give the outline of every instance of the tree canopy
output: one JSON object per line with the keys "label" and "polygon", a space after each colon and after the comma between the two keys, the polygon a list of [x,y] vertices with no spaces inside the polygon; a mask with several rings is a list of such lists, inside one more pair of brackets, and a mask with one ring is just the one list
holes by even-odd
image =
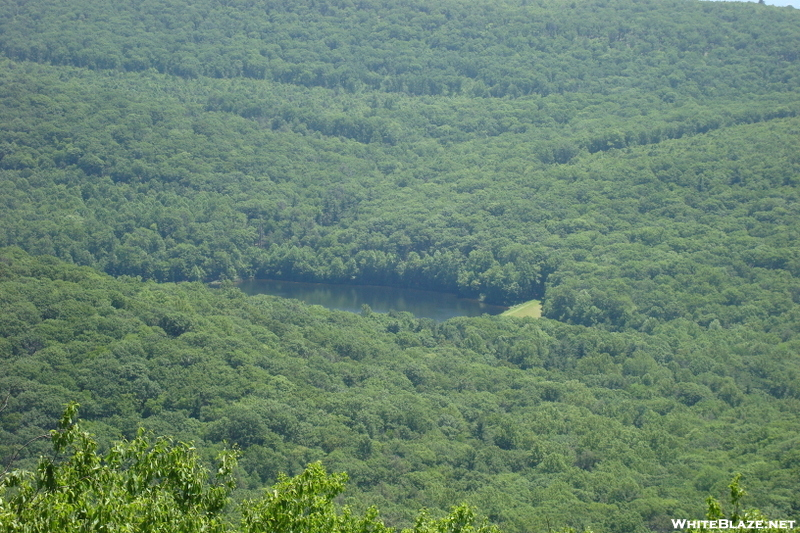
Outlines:
{"label": "tree canopy", "polygon": [[[98,454],[95,440],[77,427],[77,404],[69,404],[57,428],[49,433],[54,453],[52,457],[42,457],[35,472],[7,471],[0,476],[0,530],[4,533],[103,531],[192,533],[236,531],[250,533],[296,532],[301,533],[393,533],[378,517],[376,508],[369,509],[364,516],[354,516],[348,508],[338,511],[332,499],[344,490],[347,474],[328,474],[319,462],[309,465],[302,473],[291,479],[284,475],[258,499],[241,503],[241,525],[237,527],[225,520],[222,511],[231,503],[228,497],[235,484],[232,471],[236,466],[236,451],[222,452],[213,482],[192,446],[183,443],[177,444],[166,438],[149,439],[141,429],[135,439],[114,442],[107,454]],[[435,521],[422,512],[411,529],[403,529],[402,533],[500,533],[495,527],[479,524],[472,510],[464,505],[453,508],[448,516]]]}
{"label": "tree canopy", "polygon": [[[198,520],[223,528],[250,516],[253,528],[281,500],[264,499],[263,489],[278,482],[280,496],[313,464],[351,479],[330,508],[328,495],[319,500],[325,520],[370,524],[377,506],[387,528],[441,528],[460,504],[478,507],[491,523],[510,533],[564,527],[623,533],[672,530],[671,517],[702,517],[704,497],[722,494],[737,471],[765,516],[792,519],[798,511],[800,380],[800,145],[800,11],[751,3],[684,0],[402,0],[216,0],[72,1],[0,2],[0,395],[0,456],[33,473],[3,498],[50,486],[54,515],[73,520],[72,498],[102,498],[92,488],[71,496],[36,471],[37,457],[49,453],[42,435],[56,425],[65,404],[79,402],[94,437],[74,441],[113,484],[137,472],[107,454],[162,454],[199,482],[187,515],[176,501],[190,494],[160,475],[141,489],[161,491],[151,506],[131,487],[131,521],[168,512],[176,524]],[[343,313],[267,296],[245,297],[234,281],[256,278],[434,289],[504,305],[541,299],[543,318],[461,317],[439,323],[402,313]],[[238,445],[239,461],[221,481],[203,475],[227,443]],[[90,482],[74,476],[81,465],[62,456],[64,487]],[[319,474],[326,495],[343,479]],[[217,509],[221,494],[245,505]],[[174,441],[139,436],[140,426]]]}

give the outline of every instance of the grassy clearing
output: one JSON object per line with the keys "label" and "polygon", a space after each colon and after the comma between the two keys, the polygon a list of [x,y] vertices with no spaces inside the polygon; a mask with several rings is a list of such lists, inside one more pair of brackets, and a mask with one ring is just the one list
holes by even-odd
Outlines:
{"label": "grassy clearing", "polygon": [[528,317],[540,318],[542,309],[540,300],[531,300],[517,305],[510,308],[501,314],[501,316]]}

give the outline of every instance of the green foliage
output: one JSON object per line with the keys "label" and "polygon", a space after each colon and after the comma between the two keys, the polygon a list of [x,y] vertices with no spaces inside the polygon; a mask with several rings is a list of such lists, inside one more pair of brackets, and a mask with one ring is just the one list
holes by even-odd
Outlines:
{"label": "green foliage", "polygon": [[733,529],[744,532],[753,533],[760,531],[771,533],[783,531],[795,532],[800,531],[800,527],[790,527],[789,520],[770,520],[760,511],[756,509],[745,510],[741,508],[742,498],[747,494],[740,484],[741,474],[736,473],[729,486],[731,512],[727,517],[719,503],[712,495],[707,498],[707,506],[706,519],[717,523],[721,520],[727,520],[726,524],[732,524],[725,527],[718,528],[710,526],[685,530],[690,533],[699,533],[705,531],[718,532]]}
{"label": "green foliage", "polygon": [[[550,317],[606,327],[642,327],[647,319],[662,320],[695,311],[639,302],[631,292],[653,293],[626,280],[607,287],[602,277],[628,278],[616,271],[585,273],[582,268],[625,251],[641,257],[641,246],[682,254],[717,239],[714,221],[725,220],[723,265],[694,253],[691,261],[735,271],[738,279],[752,279],[752,268],[796,271],[797,258],[787,243],[768,234],[770,224],[791,222],[794,212],[774,204],[774,193],[791,204],[798,169],[792,142],[798,108],[795,11],[693,2],[579,2],[573,7],[519,3],[464,5],[443,0],[421,7],[380,1],[358,7],[299,2],[290,6],[203,2],[182,10],[177,0],[141,5],[69,5],[40,0],[1,8],[0,47],[5,53],[0,103],[6,120],[0,134],[4,214],[0,241],[113,273],[166,281],[259,277],[435,288],[506,305],[537,298],[568,276],[581,275],[587,295],[555,293]],[[718,311],[701,310],[699,320],[728,325]],[[105,36],[91,46],[83,41],[86,34]],[[662,290],[684,292],[680,281]]]}
{"label": "green foliage", "polygon": [[[282,474],[277,483],[258,500],[245,501],[241,506],[242,523],[238,530],[223,519],[222,511],[229,503],[229,495],[235,484],[233,475],[237,454],[229,451],[221,454],[213,484],[194,447],[186,444],[176,444],[168,438],[149,439],[141,429],[134,440],[114,442],[107,454],[98,454],[96,441],[87,433],[80,431],[77,420],[77,404],[70,404],[63,414],[58,429],[50,432],[54,455],[41,458],[35,473],[16,470],[0,476],[0,530],[4,533],[94,531],[150,532],[165,531],[179,533],[239,531],[246,533],[289,531],[300,533],[389,533],[396,531],[383,525],[374,506],[359,518],[346,508],[339,514],[332,500],[344,490],[347,474],[328,475],[319,461],[310,465],[294,479]],[[422,512],[413,529],[405,529],[402,533],[500,533],[494,526],[476,525],[475,513],[467,506],[454,507],[447,517],[435,521]]]}
{"label": "green foliage", "polygon": [[97,454],[97,444],[88,433],[80,431],[76,418],[78,405],[72,404],[65,410],[58,428],[50,433],[54,453],[52,457],[42,457],[35,472],[31,473],[17,470],[6,473],[0,480],[0,532],[101,531],[128,531],[221,532],[226,530],[221,514],[233,485],[232,470],[235,465],[235,453],[225,453],[220,458],[220,465],[213,484],[208,484],[208,474],[190,445],[176,444],[164,437],[151,442],[141,431],[134,440],[116,442],[106,454]]}
{"label": "green foliage", "polygon": [[302,474],[290,479],[284,474],[279,476],[278,483],[259,500],[245,502],[242,506],[243,530],[254,533],[266,533],[276,531],[295,531],[299,533],[349,532],[378,533],[394,531],[385,527],[379,519],[375,508],[370,508],[362,518],[354,517],[347,508],[341,515],[336,511],[333,500],[344,488],[347,478],[346,474],[327,475],[321,463],[312,463]]}
{"label": "green foliage", "polygon": [[[666,102],[687,96],[793,90],[797,75],[796,14],[791,10],[761,9],[756,6],[706,6],[697,2],[586,1],[565,7],[559,3],[433,1],[422,4],[372,0],[357,5],[339,2],[254,3],[198,1],[187,8],[179,0],[162,0],[146,4],[123,2],[114,5],[80,3],[68,6],[49,0],[38,0],[3,8],[0,48],[9,58],[96,69],[141,72],[151,69],[181,77],[246,78],[353,92],[366,90],[422,96],[467,95],[483,99],[585,92],[604,95],[614,91],[647,90]],[[378,117],[360,117],[341,112],[324,116],[302,113],[313,129],[363,140],[397,138],[396,127]],[[262,114],[263,106],[233,95],[223,100],[251,115]],[[599,149],[618,148],[626,141],[623,134],[615,132],[598,137]],[[714,127],[715,121],[701,115],[695,120],[706,129]],[[289,123],[296,115],[286,109],[280,119]],[[562,110],[554,119],[565,121],[571,114]],[[519,127],[511,116],[503,127]],[[758,64],[770,63],[771,68],[758,68]]]}
{"label": "green foliage", "polygon": [[[387,528],[413,528],[422,507],[431,511],[419,527],[441,528],[440,518],[462,502],[479,507],[492,523],[508,531],[567,527],[620,532],[665,528],[674,517],[702,516],[698,503],[709,492],[719,491],[735,463],[747,478],[753,503],[770,516],[791,517],[799,423],[794,392],[797,358],[770,334],[747,329],[703,328],[680,321],[659,325],[652,332],[612,331],[542,319],[490,317],[452,319],[441,324],[406,314],[344,313],[265,296],[247,297],[229,283],[213,290],[197,283],[163,284],[108,276],[46,257],[33,257],[16,248],[0,251],[0,290],[3,311],[15,321],[2,332],[4,368],[0,388],[10,392],[5,410],[0,411],[0,455],[29,471],[37,471],[37,456],[52,457],[41,438],[59,419],[64,403],[78,398],[101,450],[128,449],[130,458],[172,447],[167,440],[144,445],[138,427],[175,436],[177,442],[196,442],[200,464],[210,464],[227,442],[239,445],[241,456],[231,497],[271,516],[284,502],[262,492],[282,471],[294,477],[319,460],[331,471],[347,471],[351,482],[336,500],[352,509],[349,515],[318,498],[304,501],[341,528],[350,527],[377,506]],[[286,490],[300,491],[320,473],[313,468],[302,478],[281,481]],[[164,330],[163,317],[182,317],[192,327],[177,335]],[[344,479],[326,476],[324,495],[338,494]],[[174,485],[165,480],[151,486],[166,491],[161,501],[176,501]],[[106,451],[94,461],[102,471],[109,463]],[[122,435],[135,444],[114,445]]]}
{"label": "green foliage", "polygon": [[485,524],[478,524],[474,511],[464,504],[453,508],[450,515],[439,520],[431,519],[426,513],[422,513],[412,529],[404,529],[402,533],[500,533],[500,530],[493,526]]}
{"label": "green foliage", "polygon": [[[570,2],[231,1],[65,2],[0,2],[0,247],[0,301],[0,391],[8,391],[7,408],[0,410],[0,455],[33,472],[48,448],[41,436],[58,421],[64,403],[79,400],[101,450],[136,441],[140,425],[197,445],[206,464],[230,441],[241,447],[234,500],[251,500],[281,472],[296,476],[318,461],[353,480],[337,498],[352,509],[348,516],[321,500],[309,500],[335,527],[352,528],[377,505],[390,528],[413,528],[419,508],[431,509],[419,528],[447,528],[441,517],[461,502],[481,505],[491,522],[513,532],[561,527],[631,533],[666,529],[672,516],[699,514],[702,495],[721,490],[734,464],[747,481],[754,504],[771,517],[796,513],[799,435],[800,211],[798,11],[740,2],[593,0]],[[505,304],[540,299],[544,318],[458,318],[439,324],[400,314],[344,314],[268,297],[246,298],[228,281],[251,277],[428,288]],[[160,505],[178,498],[168,482]],[[181,448],[156,441],[148,450]],[[196,282],[221,281],[213,291]]]}

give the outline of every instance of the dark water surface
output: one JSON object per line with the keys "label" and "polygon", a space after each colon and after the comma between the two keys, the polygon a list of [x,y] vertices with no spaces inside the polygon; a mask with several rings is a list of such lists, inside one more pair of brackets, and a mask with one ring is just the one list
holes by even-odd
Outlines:
{"label": "dark water surface", "polygon": [[328,308],[360,313],[363,304],[367,304],[374,312],[405,311],[410,312],[416,316],[430,318],[440,322],[456,316],[479,316],[483,314],[500,314],[507,308],[485,304],[476,300],[459,298],[453,294],[407,289],[372,286],[339,285],[265,280],[250,280],[239,283],[238,287],[248,295],[265,294],[301,300],[308,304],[319,305]]}

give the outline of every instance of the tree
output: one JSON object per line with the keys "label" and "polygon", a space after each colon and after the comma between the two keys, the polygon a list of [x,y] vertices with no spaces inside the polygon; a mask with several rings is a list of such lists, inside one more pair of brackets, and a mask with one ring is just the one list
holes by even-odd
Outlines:
{"label": "tree", "polygon": [[363,518],[354,517],[346,507],[341,515],[336,510],[332,499],[343,491],[348,477],[344,473],[328,475],[320,462],[312,463],[301,475],[291,478],[281,473],[278,483],[271,489],[266,491],[260,500],[244,502],[242,510],[243,514],[243,530],[249,533],[269,533],[283,531],[301,533],[330,533],[361,532],[380,533],[392,531],[377,518],[377,509],[373,508],[369,509]]}
{"label": "tree", "polygon": [[[97,442],[87,433],[80,430],[77,418],[78,403],[71,403],[64,411],[57,429],[48,434],[53,446],[53,455],[40,459],[36,472],[5,471],[0,479],[0,533],[103,532],[121,532],[220,533],[238,531],[245,533],[395,533],[379,519],[377,509],[373,506],[362,516],[356,516],[346,507],[339,513],[332,500],[345,489],[346,473],[328,475],[320,462],[313,463],[301,474],[293,478],[280,474],[278,482],[259,499],[243,502],[241,528],[237,530],[226,519],[225,511],[235,484],[233,473],[237,463],[237,451],[229,450],[218,455],[219,465],[212,483],[194,447],[163,437],[151,439],[141,429],[135,439],[115,442],[107,453],[99,455]],[[402,533],[500,533],[496,527],[478,523],[474,510],[463,504],[441,519],[432,519],[423,511],[413,527]]]}
{"label": "tree", "polygon": [[710,496],[706,499],[707,504],[706,523],[701,527],[687,529],[688,533],[712,532],[712,533],[733,528],[744,533],[754,533],[758,531],[768,533],[775,533],[779,531],[787,531],[791,533],[797,533],[800,529],[796,527],[788,528],[796,524],[796,521],[780,520],[770,520],[760,511],[756,509],[742,510],[741,505],[741,500],[747,493],[740,484],[741,474],[737,473],[729,484],[731,512],[727,517],[723,511],[722,507],[716,498]]}
{"label": "tree", "polygon": [[176,444],[167,438],[149,439],[141,429],[135,439],[119,441],[104,455],[98,454],[96,441],[87,433],[81,431],[76,418],[78,405],[72,402],[66,409],[57,428],[50,433],[54,454],[49,457],[42,457],[35,472],[13,471],[6,473],[0,481],[0,533],[18,533],[89,531],[115,531],[138,532],[168,531],[180,533],[209,532],[222,532],[227,530],[222,513],[234,484],[232,472],[236,464],[236,453],[230,450],[219,456],[219,467],[213,483],[208,483],[208,473],[191,445],[183,443]]}

